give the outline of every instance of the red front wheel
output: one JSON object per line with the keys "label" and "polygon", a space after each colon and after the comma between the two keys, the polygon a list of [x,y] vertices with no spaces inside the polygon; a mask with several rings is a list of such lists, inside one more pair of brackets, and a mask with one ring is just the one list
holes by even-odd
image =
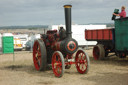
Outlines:
{"label": "red front wheel", "polygon": [[89,71],[90,61],[88,55],[81,49],[79,49],[76,54],[75,60],[76,64],[77,71],[82,74],[87,73]]}
{"label": "red front wheel", "polygon": [[52,56],[52,65],[53,73],[54,73],[56,77],[62,77],[65,69],[65,65],[63,56],[61,52],[59,51],[55,51]]}

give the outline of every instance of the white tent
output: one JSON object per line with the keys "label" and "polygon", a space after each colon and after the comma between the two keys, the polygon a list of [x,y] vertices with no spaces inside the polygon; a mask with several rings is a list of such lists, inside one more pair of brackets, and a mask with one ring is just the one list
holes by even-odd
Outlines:
{"label": "white tent", "polygon": [[4,38],[6,36],[13,36],[13,34],[11,33],[3,33]]}
{"label": "white tent", "polygon": [[[72,25],[72,37],[77,40],[79,46],[88,45],[95,45],[98,43],[95,41],[86,41],[85,38],[85,29],[105,29],[106,27],[106,25]],[[62,26],[62,28],[63,26],[65,30],[65,25],[52,25],[52,30],[56,30],[54,29],[58,30],[58,28]]]}

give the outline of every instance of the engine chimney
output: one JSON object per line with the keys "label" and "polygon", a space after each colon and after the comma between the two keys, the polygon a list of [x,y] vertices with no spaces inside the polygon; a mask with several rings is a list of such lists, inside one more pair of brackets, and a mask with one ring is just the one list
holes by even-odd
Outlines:
{"label": "engine chimney", "polygon": [[71,38],[72,37],[71,26],[71,9],[72,5],[64,5],[65,13],[65,18],[66,30],[66,37],[69,38],[70,37]]}

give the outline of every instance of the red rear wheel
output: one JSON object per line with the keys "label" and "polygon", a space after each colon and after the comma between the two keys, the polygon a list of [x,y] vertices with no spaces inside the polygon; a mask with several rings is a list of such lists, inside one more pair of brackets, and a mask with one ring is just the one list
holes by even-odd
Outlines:
{"label": "red rear wheel", "polygon": [[59,51],[57,51],[53,53],[52,58],[52,65],[53,73],[54,73],[56,77],[62,77],[62,76],[64,72],[65,67],[64,63],[65,65],[64,60],[62,53]]}
{"label": "red rear wheel", "polygon": [[90,61],[88,55],[81,49],[79,49],[76,54],[75,60],[76,64],[77,71],[82,74],[87,73],[89,70]]}
{"label": "red rear wheel", "polygon": [[33,59],[34,65],[36,69],[36,70],[40,71],[38,70],[42,71],[40,70],[45,70],[46,68],[46,63],[47,65],[46,60],[47,62],[46,53],[46,49],[43,41],[41,40],[37,40],[34,42],[33,51]]}
{"label": "red rear wheel", "polygon": [[94,46],[93,51],[93,56],[95,60],[101,59],[105,58],[105,50],[102,44],[97,44],[99,45]]}
{"label": "red rear wheel", "polygon": [[95,60],[98,60],[100,55],[100,52],[98,47],[96,45],[93,49],[93,56]]}

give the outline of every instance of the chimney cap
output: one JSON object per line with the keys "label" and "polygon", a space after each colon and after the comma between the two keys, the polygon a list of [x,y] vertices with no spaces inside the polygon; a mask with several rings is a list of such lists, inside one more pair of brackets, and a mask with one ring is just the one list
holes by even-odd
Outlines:
{"label": "chimney cap", "polygon": [[64,8],[71,8],[73,6],[71,5],[64,5]]}

